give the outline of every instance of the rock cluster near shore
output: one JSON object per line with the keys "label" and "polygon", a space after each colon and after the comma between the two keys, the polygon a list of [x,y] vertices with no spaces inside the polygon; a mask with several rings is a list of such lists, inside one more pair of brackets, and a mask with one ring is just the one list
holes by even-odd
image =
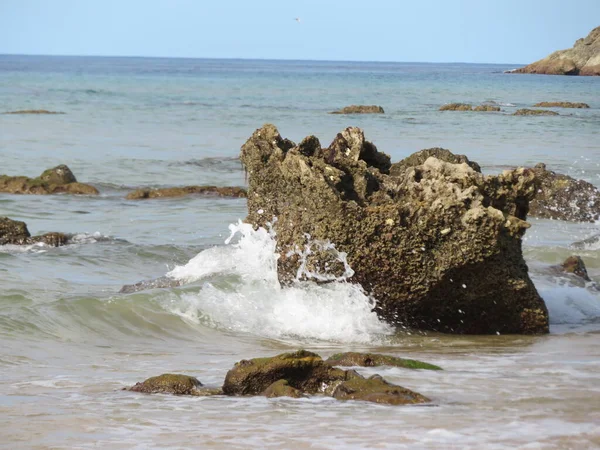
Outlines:
{"label": "rock cluster near shore", "polygon": [[546,107],[567,108],[584,109],[588,109],[591,107],[586,103],[565,102],[561,101],[544,101],[532,105],[535,107]]}
{"label": "rock cluster near shore", "polygon": [[64,233],[52,232],[37,236],[31,236],[24,222],[12,220],[7,217],[0,217],[0,245],[29,245],[39,243],[43,243],[55,247],[61,246],[67,244],[68,238]]}
{"label": "rock cluster near shore", "polygon": [[586,38],[582,38],[577,40],[571,49],[557,51],[546,57],[540,60],[521,68],[511,71],[511,73],[526,73],[556,75],[578,75],[587,76],[600,75],[600,27],[597,27],[590,32]]}
{"label": "rock cluster near shore", "polygon": [[297,145],[281,137],[274,125],[265,125],[254,133],[241,149],[241,158],[249,174],[248,223],[264,227],[276,217],[273,227],[277,234],[278,274],[282,283],[298,279],[311,279],[318,273],[317,280],[338,279],[345,271],[328,243],[347,254],[347,260],[354,273],[350,280],[359,283],[378,301],[376,310],[386,321],[416,328],[456,333],[544,333],[548,331],[548,315],[546,307],[529,278],[521,249],[521,237],[530,224],[525,222],[529,203],[536,191],[534,171],[525,169],[506,171],[498,176],[484,176],[465,163],[456,164],[434,157],[392,175],[390,158],[365,139],[361,129],[347,128],[337,135],[329,147],[322,148],[317,137],[309,136]]}
{"label": "rock cluster near shore", "polygon": [[221,196],[223,197],[242,198],[246,198],[246,190],[239,187],[227,187],[205,186],[189,186],[181,187],[159,188],[144,188],[138,189],[130,193],[125,197],[129,200],[150,199],[157,198],[173,198],[196,194]]}
{"label": "rock cluster near shore", "polygon": [[16,176],[0,175],[0,192],[14,194],[34,194],[38,195],[57,194],[99,195],[98,189],[90,185],[78,182],[70,169],[65,165],[60,165],[50,169],[46,170],[38,178],[31,178],[23,176]]}
{"label": "rock cluster near shore", "polygon": [[[205,388],[196,378],[184,375],[168,374],[150,378],[129,388],[130,391],[148,393],[165,393],[177,395],[205,396],[210,395],[283,397],[297,398],[315,395],[329,396],[341,400],[359,400],[391,405],[413,404],[431,402],[427,397],[403,387],[391,384],[378,375],[366,378],[354,370],[340,370],[335,365],[350,365],[349,362],[356,362],[355,366],[370,367],[389,364],[412,369],[442,370],[439,367],[418,361],[402,359],[386,355],[352,353],[350,359],[341,354],[324,361],[319,355],[303,350],[292,353],[286,353],[271,357],[238,361],[227,374],[222,388]],[[411,361],[410,365],[398,364],[398,361]]]}

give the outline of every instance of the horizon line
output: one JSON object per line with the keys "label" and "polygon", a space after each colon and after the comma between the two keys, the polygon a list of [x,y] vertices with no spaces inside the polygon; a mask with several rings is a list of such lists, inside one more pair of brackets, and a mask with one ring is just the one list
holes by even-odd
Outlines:
{"label": "horizon line", "polygon": [[0,57],[6,56],[43,57],[62,57],[85,58],[127,58],[150,59],[173,59],[222,60],[245,61],[276,61],[299,62],[327,62],[350,63],[379,63],[384,64],[388,63],[415,64],[469,64],[492,65],[509,65],[524,66],[528,63],[503,63],[451,61],[436,62],[432,61],[403,61],[381,60],[372,60],[318,59],[269,58],[233,57],[205,57],[183,56],[159,56],[137,55],[114,55],[54,54],[20,53],[0,53]]}

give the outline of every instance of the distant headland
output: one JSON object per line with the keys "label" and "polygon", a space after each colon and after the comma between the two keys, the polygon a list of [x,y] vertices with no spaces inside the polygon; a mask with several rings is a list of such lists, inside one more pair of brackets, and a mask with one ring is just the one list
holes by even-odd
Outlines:
{"label": "distant headland", "polygon": [[540,60],[521,68],[510,71],[512,73],[527,73],[557,75],[567,75],[600,76],[600,26],[593,29],[586,38],[579,38],[571,49],[557,51]]}

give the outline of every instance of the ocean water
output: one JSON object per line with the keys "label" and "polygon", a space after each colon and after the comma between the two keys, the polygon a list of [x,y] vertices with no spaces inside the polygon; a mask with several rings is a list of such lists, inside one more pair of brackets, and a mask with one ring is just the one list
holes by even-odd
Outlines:
{"label": "ocean water", "polygon": [[[576,449],[600,447],[600,294],[592,285],[579,285],[551,269],[571,254],[582,255],[592,279],[600,283],[600,244],[597,240],[575,250],[573,243],[600,233],[600,225],[531,219],[523,248],[532,278],[550,310],[551,332],[548,336],[453,336],[393,329],[371,313],[373,300],[358,286],[342,281],[325,285],[302,283],[283,289],[276,280],[273,237],[265,230],[254,231],[239,221],[247,214],[245,200],[204,197],[140,201],[124,200],[134,187],[206,184],[245,186],[245,174],[237,157],[242,143],[264,122],[276,123],[282,135],[296,141],[312,133],[326,146],[347,125],[363,128],[368,139],[397,160],[426,147],[441,146],[479,162],[487,174],[511,167],[545,162],[549,168],[600,185],[600,78],[503,74],[518,65],[371,63],[79,57],[0,56],[0,112],[25,109],[61,110],[65,115],[0,115],[0,173],[33,176],[63,162],[82,180],[100,189],[100,197],[0,195],[0,215],[27,222],[32,235],[55,230],[74,235],[72,244],[60,248],[0,246],[0,448],[243,448]],[[394,407],[329,399],[195,398],[143,395],[120,390],[148,377],[169,371],[194,375],[207,385],[220,385],[228,369],[239,359],[271,355],[302,348],[327,355],[346,350],[375,351],[424,360],[444,367],[444,372],[408,371],[395,368],[362,369],[431,397],[432,406]],[[589,110],[559,110],[559,117],[513,117],[509,113],[540,101],[587,102]],[[183,287],[119,294],[121,286],[168,274],[186,281]],[[452,101],[476,103],[495,101],[505,113],[438,112],[439,105]],[[386,115],[345,117],[326,113],[350,104],[380,104]]]}

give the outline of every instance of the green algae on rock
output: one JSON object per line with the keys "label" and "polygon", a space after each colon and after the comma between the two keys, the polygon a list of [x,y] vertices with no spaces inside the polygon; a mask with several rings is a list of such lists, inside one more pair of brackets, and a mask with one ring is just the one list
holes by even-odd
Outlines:
{"label": "green algae on rock", "polygon": [[[278,219],[272,226],[276,234],[278,280],[285,284],[298,279],[314,279],[315,268],[320,268],[320,279],[344,276],[350,281],[361,285],[377,302],[375,312],[389,323],[442,332],[479,334],[548,333],[548,312],[528,275],[521,247],[521,239],[529,224],[525,222],[530,202],[536,191],[535,176],[532,170],[520,168],[494,176],[485,176],[465,164],[454,164],[430,156],[420,165],[390,175],[391,159],[364,138],[362,129],[348,128],[339,133],[329,147],[321,148],[318,138],[310,136],[297,145],[281,137],[276,127],[269,124],[255,131],[241,149],[241,159],[249,175],[247,222],[257,227],[267,227],[274,216]],[[347,262],[354,272],[349,278],[340,265],[331,265],[331,245],[347,255]],[[315,242],[328,242],[332,244],[316,250]],[[308,244],[312,252],[300,252]]]}
{"label": "green algae on rock", "polygon": [[350,105],[338,110],[330,112],[330,114],[385,114],[384,110],[381,106],[375,105]]}
{"label": "green algae on rock", "polygon": [[52,232],[37,236],[31,236],[24,222],[12,220],[7,217],[0,217],[0,245],[5,245],[9,244],[14,245],[29,245],[37,243],[42,243],[54,247],[65,245],[68,241],[68,237],[62,233]]}
{"label": "green algae on rock", "polygon": [[511,115],[518,116],[556,116],[560,115],[557,112],[549,110],[539,110],[523,108],[518,110],[514,113]]}
{"label": "green algae on rock", "polygon": [[412,369],[438,370],[442,370],[442,367],[416,360],[400,358],[395,356],[372,353],[344,352],[332,355],[325,362],[334,366],[358,366],[362,367],[391,366]]}
{"label": "green algae on rock", "polygon": [[227,395],[263,395],[269,397],[289,397],[298,398],[308,395],[320,395],[331,396],[340,400],[360,400],[394,405],[430,402],[428,398],[405,388],[387,382],[377,375],[367,379],[353,370],[346,371],[335,368],[323,361],[319,355],[303,350],[297,352],[281,354],[274,357],[258,358],[238,362],[227,374],[222,391]]}
{"label": "green algae on rock", "polygon": [[540,102],[533,105],[535,107],[553,107],[568,108],[583,109],[587,109],[591,107],[586,103],[560,102],[562,101],[554,101],[552,102]]}
{"label": "green algae on rock", "polygon": [[439,111],[464,111],[487,112],[497,112],[501,111],[501,107],[494,105],[487,105],[489,104],[478,105],[474,107],[470,104],[458,103],[451,103],[443,105],[439,108]]}
{"label": "green algae on rock", "polygon": [[205,388],[199,380],[194,377],[178,374],[163,374],[158,376],[149,378],[143,382],[139,382],[126,390],[130,391],[153,394],[158,393],[177,395],[200,396],[223,395],[222,390],[217,388]]}
{"label": "green algae on rock", "polygon": [[244,198],[246,197],[246,190],[239,187],[198,186],[186,186],[184,187],[156,188],[144,188],[138,189],[128,194],[125,198],[132,200],[162,198],[170,198],[179,197],[196,194],[209,195],[213,195],[225,197]]}
{"label": "green algae on rock", "polygon": [[586,222],[592,222],[600,220],[600,190],[591,183],[573,178],[567,175],[560,174],[546,169],[546,164],[540,163],[533,168],[539,186],[534,199],[530,203],[530,214],[535,217],[569,221]]}
{"label": "green algae on rock", "polygon": [[32,194],[36,195],[59,194],[92,195],[99,195],[98,190],[93,186],[77,182],[75,177],[69,168],[66,165],[62,164],[51,169],[47,169],[38,178],[31,178],[23,176],[14,176],[0,175],[0,192],[14,194]]}
{"label": "green algae on rock", "polygon": [[430,402],[430,399],[418,393],[397,385],[392,384],[388,382],[379,375],[374,375],[366,379],[361,377],[353,378],[338,384],[332,394],[333,397],[339,400],[359,400],[391,405],[417,404]]}

